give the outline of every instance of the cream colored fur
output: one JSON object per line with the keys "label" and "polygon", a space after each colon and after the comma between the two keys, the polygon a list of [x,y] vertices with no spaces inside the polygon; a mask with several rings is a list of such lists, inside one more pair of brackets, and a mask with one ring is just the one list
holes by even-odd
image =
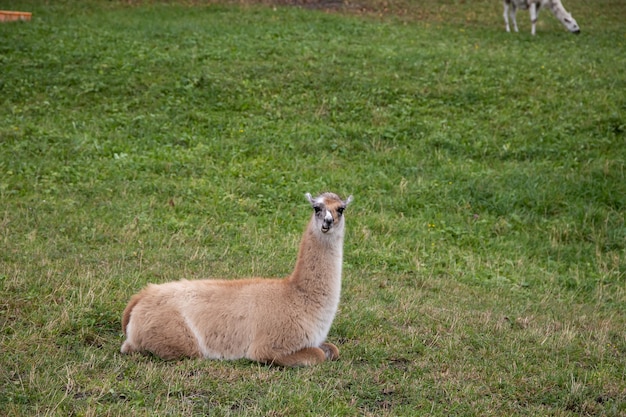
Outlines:
{"label": "cream colored fur", "polygon": [[188,357],[201,357],[213,359],[246,359],[285,366],[311,365],[338,358],[339,352],[336,346],[325,341],[338,307],[341,285],[344,227],[343,211],[353,197],[343,201],[335,194],[325,193],[314,199],[307,193],[307,198],[314,209],[314,213],[303,235],[294,272],[284,279],[209,280],[188,281],[184,280],[157,285],[151,284],[132,297],[123,314],[122,325],[126,338],[121,348],[122,353],[149,352],[165,359]]}

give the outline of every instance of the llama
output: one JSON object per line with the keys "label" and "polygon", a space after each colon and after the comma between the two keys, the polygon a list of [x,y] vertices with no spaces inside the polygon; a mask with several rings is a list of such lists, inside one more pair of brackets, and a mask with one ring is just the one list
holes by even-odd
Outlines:
{"label": "llama", "polygon": [[538,19],[538,14],[541,7],[549,7],[557,19],[571,32],[576,34],[580,34],[580,29],[574,18],[564,8],[560,0],[503,0],[504,8],[504,18],[506,26],[506,31],[510,33],[509,18],[509,10],[515,32],[518,32],[518,27],[516,21],[516,13],[518,8],[523,9],[529,9],[532,26],[531,33],[534,36],[536,32],[536,23]]}
{"label": "llama", "polygon": [[122,326],[126,338],[121,347],[121,353],[143,352],[153,354],[167,360],[187,357],[231,360],[244,358],[262,363],[283,366],[305,366],[338,359],[339,351],[335,344],[325,342],[340,300],[344,230],[344,210],[352,199],[352,195],[344,201],[334,193],[324,193],[313,199],[308,192],[306,196],[314,211],[302,238],[295,267],[291,275],[282,279],[200,280],[190,281],[184,280],[157,285],[151,284],[132,297],[123,313]]}

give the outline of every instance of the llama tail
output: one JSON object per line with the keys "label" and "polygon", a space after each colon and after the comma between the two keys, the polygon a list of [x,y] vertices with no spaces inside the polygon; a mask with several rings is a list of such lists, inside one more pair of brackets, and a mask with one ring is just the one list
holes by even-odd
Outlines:
{"label": "llama tail", "polygon": [[126,336],[126,329],[130,320],[131,313],[133,309],[142,298],[142,294],[141,292],[131,297],[131,298],[123,313],[122,320],[122,329],[125,336]]}

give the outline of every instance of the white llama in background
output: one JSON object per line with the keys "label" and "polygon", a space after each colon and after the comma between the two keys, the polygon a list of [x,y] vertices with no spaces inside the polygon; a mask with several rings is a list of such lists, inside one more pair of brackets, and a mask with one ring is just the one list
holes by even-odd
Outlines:
{"label": "white llama in background", "polygon": [[580,34],[580,29],[574,18],[564,8],[560,0],[503,0],[504,8],[504,18],[506,26],[506,31],[510,33],[509,18],[509,11],[515,32],[519,32],[516,21],[516,13],[518,8],[523,9],[529,9],[532,26],[531,32],[534,36],[536,32],[536,23],[538,19],[538,14],[541,7],[549,7],[557,19],[571,32],[576,34]]}
{"label": "white llama in background", "polygon": [[337,310],[340,297],[344,231],[344,210],[352,199],[352,195],[344,201],[334,193],[323,193],[314,199],[307,193],[307,197],[314,211],[302,238],[294,271],[285,279],[206,280],[180,281],[148,286],[131,298],[123,314],[122,327],[126,338],[121,347],[121,353],[148,352],[165,359],[188,357],[216,359],[234,359],[245,358],[263,363],[290,366],[312,365],[339,358],[339,352],[336,346],[325,341]]}

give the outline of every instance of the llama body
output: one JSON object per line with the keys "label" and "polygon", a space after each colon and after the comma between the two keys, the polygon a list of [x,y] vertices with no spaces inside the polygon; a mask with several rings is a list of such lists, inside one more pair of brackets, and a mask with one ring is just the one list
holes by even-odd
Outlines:
{"label": "llama body", "polygon": [[538,15],[539,11],[542,7],[551,9],[556,18],[571,32],[576,34],[580,34],[580,29],[574,18],[564,8],[560,0],[503,0],[504,10],[504,18],[507,32],[510,32],[509,19],[509,14],[512,20],[515,32],[519,32],[516,21],[516,15],[517,9],[529,9],[532,26],[531,32],[534,36],[536,32],[536,23],[538,19]]}
{"label": "llama body", "polygon": [[121,348],[122,353],[149,352],[165,359],[188,357],[215,359],[247,359],[286,366],[310,365],[338,358],[339,353],[337,347],[325,341],[338,307],[341,288],[344,224],[343,211],[350,201],[351,196],[344,202],[335,194],[325,193],[314,199],[306,194],[315,211],[303,235],[294,271],[285,279],[208,280],[188,281],[184,280],[157,285],[150,285],[132,297],[123,314],[122,325],[126,338]]}

